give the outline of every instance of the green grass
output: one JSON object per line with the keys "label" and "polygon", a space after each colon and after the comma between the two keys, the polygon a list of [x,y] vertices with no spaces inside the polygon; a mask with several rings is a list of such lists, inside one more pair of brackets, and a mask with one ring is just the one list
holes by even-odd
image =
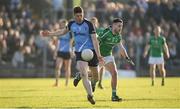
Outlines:
{"label": "green grass", "polygon": [[124,100],[121,102],[111,102],[111,93],[110,80],[103,80],[103,84],[106,88],[102,90],[97,88],[94,94],[96,101],[96,105],[92,105],[87,101],[86,97],[86,93],[82,85],[82,82],[80,82],[79,86],[75,88],[72,84],[72,79],[70,82],[69,87],[64,86],[65,80],[63,79],[60,80],[60,87],[52,87],[53,82],[54,84],[54,79],[52,78],[47,79],[43,78],[36,79],[0,79],[0,107],[3,108],[12,107],[10,108],[42,107],[40,108],[47,107],[68,107],[73,108],[71,107],[82,108],[100,108],[104,107],[106,108],[125,107],[132,108],[130,107],[137,108],[155,108],[153,107],[160,108],[180,108],[180,78],[166,78],[166,84],[163,88],[161,85],[161,79],[159,78],[156,79],[155,86],[153,87],[150,86],[150,78],[146,78],[124,79],[120,78],[118,82],[118,88],[117,92],[119,96],[121,96]]}

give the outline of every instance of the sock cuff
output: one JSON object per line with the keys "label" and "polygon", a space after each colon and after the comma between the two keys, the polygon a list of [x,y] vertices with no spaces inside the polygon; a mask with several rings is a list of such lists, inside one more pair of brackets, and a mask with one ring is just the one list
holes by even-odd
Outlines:
{"label": "sock cuff", "polygon": [[116,89],[112,89],[112,92],[116,92]]}

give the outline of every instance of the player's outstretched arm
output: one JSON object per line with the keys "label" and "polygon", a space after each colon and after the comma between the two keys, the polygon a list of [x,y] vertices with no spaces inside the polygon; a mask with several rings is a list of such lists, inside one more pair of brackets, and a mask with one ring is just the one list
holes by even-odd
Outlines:
{"label": "player's outstretched arm", "polygon": [[128,55],[126,50],[123,45],[121,41],[120,43],[120,51],[121,49],[120,53],[123,57],[124,58],[128,61],[127,62],[134,66],[135,65],[133,61],[132,61]]}
{"label": "player's outstretched arm", "polygon": [[63,28],[65,29],[61,29],[56,31],[47,31],[49,30],[40,31],[40,35],[45,37],[48,36],[54,36],[59,37],[67,33],[68,31],[68,29],[67,28]]}
{"label": "player's outstretched arm", "polygon": [[92,41],[96,52],[98,58],[100,62],[100,63],[104,64],[104,61],[102,56],[101,55],[99,48],[100,48],[99,45],[99,41],[97,40],[97,36],[96,35],[98,34],[95,33],[93,34],[91,34]]}
{"label": "player's outstretched arm", "polygon": [[124,58],[129,57],[126,50],[123,45],[121,41],[119,46],[120,48],[120,53],[123,57]]}
{"label": "player's outstretched arm", "polygon": [[167,44],[168,43],[164,43],[164,46],[163,46],[165,53],[166,58],[168,59],[170,57],[169,50]]}

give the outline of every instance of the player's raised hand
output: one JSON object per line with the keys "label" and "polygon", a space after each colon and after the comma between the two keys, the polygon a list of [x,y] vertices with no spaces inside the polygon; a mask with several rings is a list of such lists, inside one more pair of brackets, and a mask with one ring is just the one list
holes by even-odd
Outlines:
{"label": "player's raised hand", "polygon": [[49,36],[50,32],[47,30],[43,30],[45,31],[40,31],[40,35],[44,37]]}

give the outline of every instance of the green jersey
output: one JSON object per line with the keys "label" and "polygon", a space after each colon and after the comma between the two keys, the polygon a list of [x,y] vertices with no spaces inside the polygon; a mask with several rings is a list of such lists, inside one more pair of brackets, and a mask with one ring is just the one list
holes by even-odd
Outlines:
{"label": "green jersey", "polygon": [[163,56],[163,46],[166,41],[164,37],[162,36],[154,37],[156,36],[151,36],[150,41],[149,39],[150,51],[150,56],[155,57],[159,57]]}
{"label": "green jersey", "polygon": [[120,34],[113,34],[111,28],[109,28],[105,29],[102,33],[101,31],[101,34],[98,35],[98,39],[100,43],[99,44],[100,48],[100,52],[103,57],[107,56],[112,55],[112,53],[113,47],[114,47],[118,44],[119,44],[122,38]]}
{"label": "green jersey", "polygon": [[98,28],[97,27],[96,32],[98,36],[102,34],[104,33],[102,32],[106,29],[104,28]]}

